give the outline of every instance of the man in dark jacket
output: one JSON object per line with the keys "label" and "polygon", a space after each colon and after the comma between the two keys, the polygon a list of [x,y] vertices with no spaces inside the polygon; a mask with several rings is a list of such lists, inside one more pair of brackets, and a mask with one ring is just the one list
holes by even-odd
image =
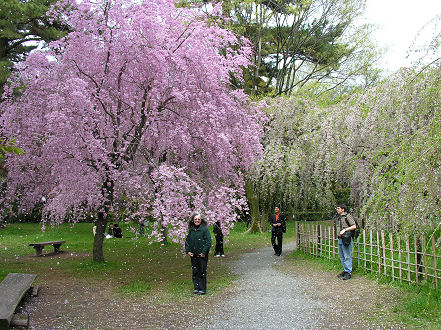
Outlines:
{"label": "man in dark jacket", "polygon": [[[275,207],[275,212],[270,218],[270,222],[272,229],[272,231],[271,242],[275,252],[275,255],[280,256],[282,252],[282,243],[283,233],[286,232],[286,220],[284,215],[280,213],[280,209],[277,207]],[[277,240],[277,245],[276,242],[276,238]]]}
{"label": "man in dark jacket", "polygon": [[192,217],[189,223],[189,232],[185,241],[185,252],[191,257],[192,273],[192,277],[194,288],[194,294],[204,295],[206,292],[208,254],[211,247],[211,236],[208,230],[206,222],[201,217],[200,213],[195,213]]}

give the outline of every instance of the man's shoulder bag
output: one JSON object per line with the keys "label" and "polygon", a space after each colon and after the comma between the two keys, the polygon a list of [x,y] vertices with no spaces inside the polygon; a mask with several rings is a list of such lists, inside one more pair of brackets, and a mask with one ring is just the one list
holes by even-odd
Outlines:
{"label": "man's shoulder bag", "polygon": [[350,225],[347,219],[347,215],[351,215],[355,223],[356,227],[354,230],[350,231],[351,235],[353,239],[354,240],[355,240],[359,237],[361,230],[357,219],[353,214],[349,213],[344,217],[346,222],[348,226]]}

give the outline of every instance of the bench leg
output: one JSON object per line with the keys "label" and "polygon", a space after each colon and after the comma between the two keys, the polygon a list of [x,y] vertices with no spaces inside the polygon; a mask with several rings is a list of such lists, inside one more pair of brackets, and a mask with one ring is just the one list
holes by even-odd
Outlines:
{"label": "bench leg", "polygon": [[54,253],[58,253],[60,252],[60,248],[61,244],[53,244],[54,249]]}
{"label": "bench leg", "polygon": [[34,246],[36,252],[36,256],[41,256],[42,254],[43,246]]}
{"label": "bench leg", "polygon": [[11,320],[10,325],[11,327],[24,328],[28,328],[29,324],[29,317],[27,314],[21,313],[19,314],[14,314]]}

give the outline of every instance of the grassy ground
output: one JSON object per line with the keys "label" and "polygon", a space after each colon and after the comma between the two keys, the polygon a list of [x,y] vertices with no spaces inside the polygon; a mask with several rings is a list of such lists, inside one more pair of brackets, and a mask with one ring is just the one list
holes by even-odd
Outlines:
{"label": "grassy ground", "polygon": [[[93,246],[92,225],[88,223],[68,224],[57,225],[53,227],[49,226],[42,233],[40,224],[9,224],[6,229],[0,231],[0,281],[10,272],[37,273],[37,281],[45,283],[48,278],[63,276],[94,282],[106,283],[114,288],[116,292],[139,294],[144,294],[152,289],[166,297],[170,294],[175,299],[180,296],[186,296],[191,293],[190,260],[182,254],[182,245],[171,243],[149,243],[146,237],[136,239],[135,235],[122,225],[124,239],[111,239],[105,240],[103,246],[105,259],[105,263],[96,263],[92,261],[92,250]],[[226,255],[230,258],[252,249],[270,245],[270,233],[254,234],[245,234],[246,229],[244,223],[238,223],[232,231],[225,248]],[[221,258],[213,258],[211,251],[209,268],[210,292],[214,293],[231,282],[234,278]],[[50,240],[63,240],[67,242],[60,248],[65,252],[57,257],[35,257],[35,251],[28,243],[46,241]],[[288,232],[286,238],[294,237],[294,223],[288,225]],[[43,253],[54,251],[50,245],[44,248]],[[215,241],[213,236],[213,250]]]}

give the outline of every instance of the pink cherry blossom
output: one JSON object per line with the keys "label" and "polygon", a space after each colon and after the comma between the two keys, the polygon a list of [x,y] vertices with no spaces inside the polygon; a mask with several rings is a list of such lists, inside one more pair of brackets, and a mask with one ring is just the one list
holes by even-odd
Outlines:
{"label": "pink cherry blossom", "polygon": [[[211,13],[205,13],[195,8],[177,8],[172,0],[133,2],[121,0],[76,1],[67,0],[52,10],[72,26],[73,31],[61,40],[51,43],[47,49],[35,52],[20,66],[5,93],[1,111],[1,126],[5,136],[17,136],[16,145],[26,151],[24,155],[8,159],[8,182],[4,201],[6,205],[18,202],[22,210],[29,211],[44,197],[43,218],[55,222],[74,221],[85,212],[96,212],[98,220],[95,248],[99,251],[108,215],[116,212],[117,201],[125,200],[132,219],[154,221],[154,235],[160,240],[160,228],[168,225],[170,238],[178,241],[184,238],[188,216],[195,210],[203,211],[210,223],[219,219],[227,230],[235,220],[235,210],[245,206],[242,175],[261,154],[261,112],[249,105],[249,100],[242,90],[231,90],[229,83],[231,73],[240,76],[242,67],[248,65],[251,47],[246,41],[237,39],[233,33],[218,26]],[[72,8],[60,13],[57,8]],[[19,88],[20,95],[12,93]]]}

